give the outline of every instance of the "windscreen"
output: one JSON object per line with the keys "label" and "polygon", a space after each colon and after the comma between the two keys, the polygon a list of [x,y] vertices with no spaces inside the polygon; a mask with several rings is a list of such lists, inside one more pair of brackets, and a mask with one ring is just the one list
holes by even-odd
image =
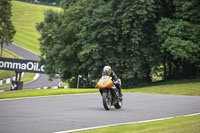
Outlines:
{"label": "windscreen", "polygon": [[109,78],[109,76],[103,76],[102,79],[103,84],[107,83],[106,82]]}

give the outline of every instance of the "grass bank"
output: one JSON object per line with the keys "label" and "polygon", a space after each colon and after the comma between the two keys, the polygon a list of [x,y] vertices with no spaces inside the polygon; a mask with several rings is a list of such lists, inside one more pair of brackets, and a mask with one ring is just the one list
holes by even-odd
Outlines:
{"label": "grass bank", "polygon": [[129,92],[146,93],[162,94],[179,95],[185,95],[196,96],[200,96],[200,79],[195,79],[191,80],[187,80],[171,81],[169,81],[160,83],[156,83],[150,86],[144,87],[139,87],[137,88],[124,90],[124,92]]}
{"label": "grass bank", "polygon": [[[170,81],[161,83],[146,87],[142,87],[133,89],[124,89],[121,91],[126,92],[147,93],[161,94],[180,95],[200,96],[200,79],[198,80],[188,80],[174,81]],[[8,92],[4,92],[0,93],[0,99],[9,98],[27,97],[40,96],[54,95],[69,94],[86,93],[90,93],[99,92],[99,90],[97,89],[52,89],[42,90],[38,90],[34,89],[36,90],[24,90]]]}
{"label": "grass bank", "polygon": [[89,130],[78,132],[76,133],[199,133],[200,131],[200,115],[196,115],[194,116],[190,116],[174,118],[172,119],[162,120],[151,122],[142,123],[138,124],[134,124],[122,126],[110,127],[97,129],[93,130]]}
{"label": "grass bank", "polygon": [[33,4],[17,1],[12,1],[12,21],[15,28],[17,32],[16,33],[14,37],[14,43],[23,47],[35,53],[40,54],[39,48],[40,46],[38,39],[39,39],[40,35],[36,30],[36,24],[44,20],[44,12],[49,9],[56,10],[54,11],[59,11],[62,9],[60,8],[59,8],[47,6]]}

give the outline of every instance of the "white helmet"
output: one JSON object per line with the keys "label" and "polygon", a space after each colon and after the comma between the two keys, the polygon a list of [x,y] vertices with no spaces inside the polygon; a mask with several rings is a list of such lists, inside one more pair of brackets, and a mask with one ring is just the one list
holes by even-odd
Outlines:
{"label": "white helmet", "polygon": [[111,71],[112,71],[110,66],[105,66],[103,70],[103,71],[108,77],[111,73]]}

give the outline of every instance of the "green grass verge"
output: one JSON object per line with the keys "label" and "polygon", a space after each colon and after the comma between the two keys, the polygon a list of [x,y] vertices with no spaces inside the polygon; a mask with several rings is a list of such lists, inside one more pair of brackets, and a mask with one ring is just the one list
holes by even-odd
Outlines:
{"label": "green grass verge", "polygon": [[165,120],[161,120],[152,122],[141,123],[137,124],[133,124],[129,125],[121,126],[110,127],[97,129],[93,130],[89,130],[77,132],[78,133],[200,133],[200,115],[196,115],[194,116],[190,116],[174,118]]}
{"label": "green grass verge", "polygon": [[21,90],[15,91],[1,92],[0,95],[0,99],[14,98],[27,97],[42,96],[53,95],[70,94],[88,93],[92,93],[99,92],[99,90],[97,89],[43,89],[39,90],[36,89],[32,90]]}
{"label": "green grass verge", "polygon": [[26,72],[24,78],[23,76],[21,80],[25,83],[32,81],[35,75],[35,73],[30,73]]}
{"label": "green grass verge", "polygon": [[179,95],[185,95],[196,96],[200,96],[200,79],[196,79],[194,80],[185,80],[175,81],[171,81],[160,83],[155,83],[154,85],[145,87],[141,87],[133,89],[129,89],[123,91],[125,92],[130,92],[147,93],[162,94]]}
{"label": "green grass verge", "polygon": [[16,76],[15,75],[15,72],[14,71],[0,70],[0,80],[6,79],[12,77]]}
{"label": "green grass verge", "polygon": [[16,33],[14,37],[14,43],[23,47],[35,53],[40,54],[40,53],[39,49],[40,45],[38,40],[40,36],[39,32],[36,31],[36,23],[43,21],[44,17],[44,12],[49,9],[52,9],[60,12],[61,8],[59,8],[47,6],[33,4],[17,1],[12,1],[12,21],[15,28],[17,32]]}

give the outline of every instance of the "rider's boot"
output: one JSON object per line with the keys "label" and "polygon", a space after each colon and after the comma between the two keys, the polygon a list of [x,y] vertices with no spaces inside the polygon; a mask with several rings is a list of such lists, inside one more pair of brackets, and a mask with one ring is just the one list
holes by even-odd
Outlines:
{"label": "rider's boot", "polygon": [[121,87],[119,86],[118,85],[119,95],[121,98],[123,95],[121,91]]}
{"label": "rider's boot", "polygon": [[119,96],[122,97],[123,95],[121,91],[121,89],[119,92]]}
{"label": "rider's boot", "polygon": [[123,95],[120,88],[119,91],[119,98],[123,100],[122,97]]}

